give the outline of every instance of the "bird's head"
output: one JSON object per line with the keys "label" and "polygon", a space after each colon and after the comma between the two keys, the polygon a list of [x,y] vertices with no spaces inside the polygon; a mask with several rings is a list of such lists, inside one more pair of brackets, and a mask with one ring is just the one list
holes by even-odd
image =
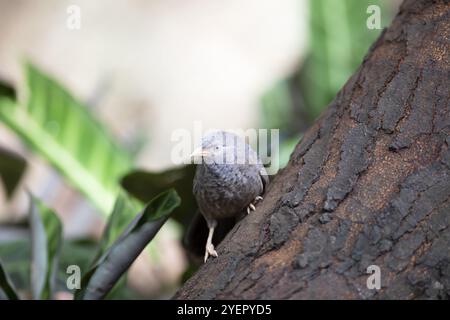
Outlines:
{"label": "bird's head", "polygon": [[210,163],[216,163],[235,164],[237,157],[237,155],[246,149],[247,145],[244,139],[232,133],[223,131],[217,131],[206,135],[202,138],[201,145],[195,149],[190,158],[196,163],[201,163],[202,161],[207,164]]}

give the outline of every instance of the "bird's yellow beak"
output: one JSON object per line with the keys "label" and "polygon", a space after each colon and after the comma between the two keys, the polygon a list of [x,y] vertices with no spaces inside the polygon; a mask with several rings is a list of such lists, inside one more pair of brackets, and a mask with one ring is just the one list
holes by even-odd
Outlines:
{"label": "bird's yellow beak", "polygon": [[201,147],[198,147],[198,148],[194,150],[194,151],[190,156],[191,158],[200,157],[205,157],[209,155],[210,153],[206,150]]}

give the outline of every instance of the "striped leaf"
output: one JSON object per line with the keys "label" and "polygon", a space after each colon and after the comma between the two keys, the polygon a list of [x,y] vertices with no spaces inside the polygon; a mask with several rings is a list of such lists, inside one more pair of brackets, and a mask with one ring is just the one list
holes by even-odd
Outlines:
{"label": "striped leaf", "polygon": [[65,176],[99,208],[104,214],[108,214],[112,209],[119,185],[118,181],[122,175],[131,168],[131,160],[127,152],[117,144],[102,124],[91,114],[89,110],[56,81],[29,63],[25,65],[26,89],[24,93],[25,101],[15,101],[8,95],[0,96],[0,119],[19,135],[32,147],[43,156]]}

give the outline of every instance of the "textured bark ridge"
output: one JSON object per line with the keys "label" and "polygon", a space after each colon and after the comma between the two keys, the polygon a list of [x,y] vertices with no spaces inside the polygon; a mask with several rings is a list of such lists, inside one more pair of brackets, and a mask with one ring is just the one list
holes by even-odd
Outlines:
{"label": "textured bark ridge", "polygon": [[[258,209],[239,223],[227,236],[218,248],[219,257],[208,261],[178,292],[174,298],[199,299],[278,299],[327,298],[376,299],[450,298],[450,112],[449,99],[450,77],[449,49],[450,39],[450,5],[448,1],[410,1],[406,0],[392,24],[371,48],[361,67],[349,80],[323,115],[306,134],[291,156],[288,166],[275,177]],[[381,290],[367,289],[367,266],[375,264],[381,268]]]}

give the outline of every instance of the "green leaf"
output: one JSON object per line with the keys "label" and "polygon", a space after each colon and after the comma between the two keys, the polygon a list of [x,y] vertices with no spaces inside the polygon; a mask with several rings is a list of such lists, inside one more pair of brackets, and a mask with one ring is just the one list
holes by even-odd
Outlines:
{"label": "green leaf", "polygon": [[172,218],[185,225],[190,221],[197,206],[192,191],[192,184],[195,173],[195,165],[186,165],[159,172],[152,172],[141,170],[132,171],[122,178],[121,183],[124,189],[138,199],[146,203],[165,190],[172,188],[176,190],[178,194],[183,200],[180,206],[174,210]]}
{"label": "green leaf", "polygon": [[153,238],[168,218],[170,214],[180,203],[180,199],[175,190],[171,189],[156,197],[145,206],[141,213],[137,215],[121,234],[95,262],[88,272],[84,275],[81,282],[82,288],[74,294],[76,299],[95,300],[104,298],[145,247]]}
{"label": "green leaf", "polygon": [[379,35],[382,30],[369,30],[366,25],[366,21],[369,16],[366,12],[368,5],[379,5],[382,9],[382,25],[385,26],[392,15],[387,8],[390,1],[376,0],[348,0],[344,1],[326,0],[310,0],[310,53],[302,71],[302,89],[309,113],[313,119],[320,114],[361,63],[364,56],[370,46]]}
{"label": "green leaf", "polygon": [[97,206],[104,214],[108,214],[112,209],[118,188],[118,182],[121,176],[131,168],[131,160],[127,152],[117,144],[105,128],[89,111],[86,106],[82,104],[57,82],[29,63],[24,66],[27,90],[23,96],[27,97],[25,101],[19,103],[7,95],[0,96],[0,119],[21,137],[25,141],[52,164]]}
{"label": "green leaf", "polygon": [[[4,268],[17,289],[21,291],[29,291],[30,277],[30,257],[31,243],[29,239],[29,233],[27,229],[12,227],[3,227],[2,225],[0,232],[12,234],[9,237],[0,237],[0,256],[2,259]],[[70,291],[67,287],[66,281],[68,280],[67,267],[71,265],[78,265],[83,271],[88,269],[98,246],[98,242],[91,239],[77,239],[63,242],[59,260],[59,268],[55,290],[55,292],[64,291]]]}
{"label": "green leaf", "polygon": [[289,160],[292,153],[299,142],[301,138],[301,135],[298,135],[283,141],[280,146],[280,160],[279,158],[280,164],[280,168],[282,168],[286,166]]}
{"label": "green leaf", "polygon": [[289,122],[290,116],[292,112],[293,108],[293,103],[288,81],[284,80],[277,83],[269,90],[262,96],[261,100],[262,112],[262,116],[261,127],[266,128],[286,128]]}
{"label": "green leaf", "polygon": [[94,261],[100,258],[131,222],[134,217],[134,215],[142,209],[143,205],[139,202],[131,198],[127,195],[125,191],[121,190],[116,200],[112,213],[109,215],[107,223],[101,239],[98,246],[96,255]]}
{"label": "green leaf", "polygon": [[[20,234],[19,238],[13,237],[13,239],[1,239],[0,246],[0,256],[2,259],[4,268],[17,289],[25,291],[29,289],[30,279],[30,250],[31,244],[29,240],[29,233],[24,229]],[[0,232],[10,232],[3,228]]]}
{"label": "green leaf", "polygon": [[[116,200],[112,213],[109,215],[108,220],[101,239],[97,247],[96,255],[89,266],[89,268],[93,267],[98,259],[100,258],[119,237],[134,218],[136,213],[141,211],[143,207],[143,204],[137,200],[128,196],[125,190],[121,190]],[[126,283],[126,276],[122,276],[105,297],[106,299],[110,299],[119,292],[123,292],[127,288]]]}
{"label": "green leaf", "polygon": [[2,265],[1,260],[0,263],[0,293],[4,293],[5,294],[7,299],[12,300],[19,300],[18,295],[15,290],[13,285],[5,271]]}
{"label": "green leaf", "polygon": [[26,160],[19,155],[11,151],[5,149],[0,146],[0,176],[5,188],[6,194],[9,199],[12,196],[23,175],[25,171],[26,165]]}
{"label": "green leaf", "polygon": [[51,299],[53,294],[56,278],[58,271],[58,261],[60,250],[62,243],[62,235],[63,229],[60,221],[56,214],[36,198],[30,195],[30,210],[29,214],[31,233],[31,265],[31,288],[33,299]]}

